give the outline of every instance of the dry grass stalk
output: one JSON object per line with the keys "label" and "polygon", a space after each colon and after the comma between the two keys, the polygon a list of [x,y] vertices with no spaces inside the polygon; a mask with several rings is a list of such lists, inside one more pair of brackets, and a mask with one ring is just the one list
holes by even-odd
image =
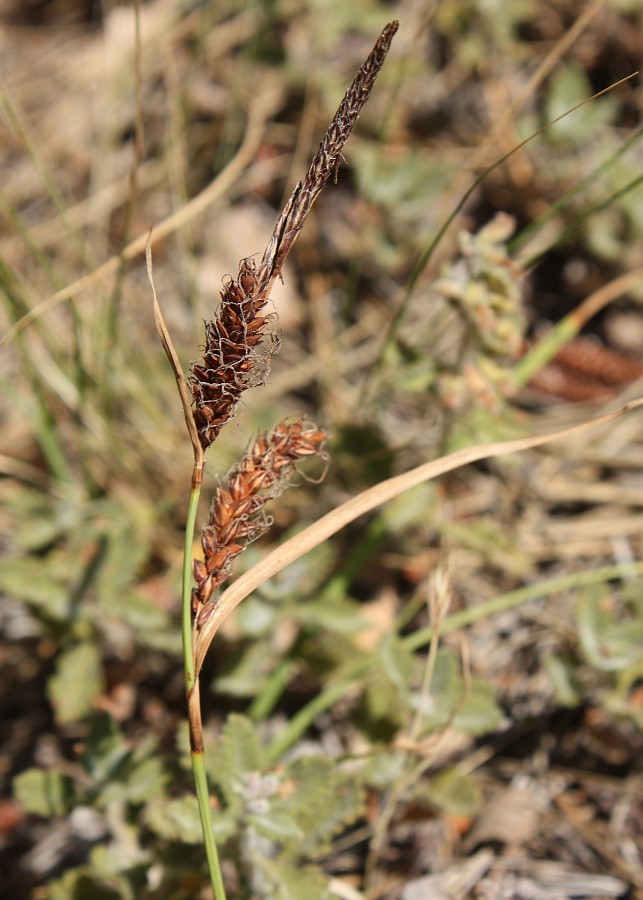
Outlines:
{"label": "dry grass stalk", "polygon": [[371,53],[358,72],[340,105],[302,182],[297,185],[276,224],[269,244],[258,268],[251,259],[242,260],[237,280],[230,279],[223,288],[220,307],[214,319],[206,322],[206,342],[202,362],[192,364],[190,381],[194,403],[194,417],[202,447],[206,451],[228,419],[244,390],[263,381],[268,371],[270,358],[279,345],[277,334],[268,328],[273,316],[264,314],[272,287],[303,226],[307,214],[332,173],[336,174],[342,149],[370,93],[377,75],[384,61],[399,23],[393,21],[384,28]]}
{"label": "dry grass stalk", "polygon": [[194,560],[193,573],[197,585],[193,592],[193,607],[197,630],[208,620],[214,608],[213,594],[227,576],[232,562],[248,544],[265,531],[270,524],[264,513],[264,503],[285,487],[285,480],[295,467],[296,463],[310,456],[321,456],[326,433],[298,419],[283,420],[272,431],[259,435],[241,460],[228,474],[226,486],[221,485],[217,488],[211,503],[209,518],[202,532],[203,560]]}

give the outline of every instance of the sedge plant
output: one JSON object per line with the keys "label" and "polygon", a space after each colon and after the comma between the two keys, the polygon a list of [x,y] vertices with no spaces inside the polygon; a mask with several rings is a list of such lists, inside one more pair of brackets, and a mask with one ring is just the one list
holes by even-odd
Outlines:
{"label": "sedge plant", "polygon": [[[201,725],[198,698],[200,666],[223,619],[261,583],[349,522],[429,478],[473,460],[534,446],[532,440],[474,449],[445,458],[378,485],[339,508],[262,559],[260,564],[223,591],[223,582],[237,555],[267,526],[266,503],[280,491],[299,462],[324,453],[322,431],[309,423],[289,419],[254,439],[247,452],[215,492],[202,536],[203,559],[191,560],[201,473],[206,453],[230,415],[244,388],[262,381],[266,366],[279,344],[277,325],[265,302],[269,291],[262,268],[245,259],[235,280],[227,284],[219,314],[206,324],[205,353],[186,380],[173,360],[195,451],[194,488],[191,498],[184,571],[184,643],[194,751],[193,758],[211,871],[218,872],[209,811],[208,791],[199,751]],[[441,637],[482,618],[563,590],[641,576],[641,562],[589,570],[527,586],[449,615],[439,631]],[[379,656],[363,653],[338,672],[272,738],[260,762],[277,762],[298,742],[322,712],[354,691],[379,666]],[[70,709],[72,698],[62,673],[72,659],[82,663],[82,682],[92,688],[91,670],[97,672],[95,693],[100,692],[100,656],[95,644],[85,639],[76,644],[78,623],[70,621],[70,646],[60,656],[50,696],[59,722],[75,721],[82,713]],[[278,224],[272,243],[272,274],[277,278],[278,256],[290,248],[315,195],[315,171],[300,187]],[[47,392],[42,399],[43,412],[38,440],[51,473],[61,482],[72,481],[73,462],[65,457],[63,422],[47,406]],[[126,247],[120,260],[115,257],[81,281],[62,288],[38,309],[61,302],[137,255],[145,244],[137,239]],[[16,307],[16,347],[21,352],[20,331],[39,314],[27,304],[26,285],[4,268],[3,272],[7,298]],[[156,239],[177,227],[228,183],[231,169],[175,216],[155,229]],[[251,159],[258,129],[251,124],[268,116],[265,99],[255,100],[248,110],[248,133],[234,161],[238,173],[241,159]],[[620,278],[588,299],[582,308],[584,317],[640,279],[640,269]],[[409,653],[435,641],[434,624],[404,634],[399,620],[392,627]],[[54,771],[27,770],[20,796],[25,797],[28,780],[36,774],[52,810],[57,808]],[[514,383],[527,381],[530,368],[542,366],[543,357],[532,353],[513,369]],[[75,795],[76,804],[102,803],[96,800],[96,777],[89,776]],[[25,344],[22,364],[37,384],[48,376]],[[32,587],[46,552],[41,550],[42,560],[31,554],[25,581]],[[580,308],[557,331],[559,341],[578,329]],[[161,815],[169,819],[170,799],[159,790],[154,798]],[[412,289],[428,258],[426,253],[408,287]],[[57,582],[49,577],[47,596],[55,599]],[[105,777],[124,784],[125,775],[110,771]],[[65,576],[72,585],[78,570],[70,565]],[[214,874],[215,892],[223,894],[222,879]],[[60,696],[69,693],[71,701],[61,708]],[[90,580],[95,569],[90,567],[80,584]],[[85,635],[89,618],[79,620]],[[171,352],[170,336],[165,333],[166,348]],[[45,343],[50,336],[39,322]],[[330,157],[323,171],[333,170]],[[132,769],[132,780],[138,780],[138,770]],[[380,837],[384,820],[377,822]],[[544,340],[536,348],[544,351]]]}
{"label": "sedge plant", "polygon": [[176,378],[194,453],[194,466],[186,526],[182,590],[182,626],[184,666],[192,765],[210,880],[216,900],[226,898],[214,837],[205,767],[199,684],[201,634],[208,633],[208,645],[214,633],[205,627],[221,604],[219,589],[237,555],[269,526],[264,504],[282,488],[299,462],[311,456],[324,457],[325,432],[296,417],[282,421],[271,430],[258,436],[215,492],[201,537],[204,559],[192,560],[192,547],[206,453],[232,415],[243,392],[265,380],[272,355],[280,344],[274,315],[266,310],[272,288],[313,204],[331,175],[337,176],[342,149],[372,89],[399,25],[395,20],[384,28],[369,56],[359,70],[331,122],[302,182],[296,186],[277,221],[266,250],[258,266],[250,257],[241,261],[237,278],[228,280],[222,291],[219,309],[213,319],[206,322],[204,357],[192,365],[188,379],[183,374],[155,297],[155,312],[161,338]]}
{"label": "sedge plant", "polygon": [[[270,527],[265,505],[288,485],[288,479],[303,461],[315,456],[325,462],[326,431],[298,417],[286,419],[254,439],[241,459],[216,488],[201,535],[202,559],[191,558],[206,454],[230,418],[244,391],[265,381],[272,355],[279,349],[280,337],[275,313],[268,309],[271,291],[315,201],[331,175],[336,177],[342,149],[381,69],[399,24],[393,21],[385,27],[345,95],[302,182],[296,186],[277,221],[267,248],[258,264],[251,258],[242,259],[236,279],[229,278],[222,289],[220,305],[214,317],[205,323],[204,353],[185,378],[154,293],[156,323],[167,355],[174,372],[193,449],[194,463],[186,526],[182,589],[182,636],[191,757],[208,870],[215,900],[226,898],[217,851],[206,776],[199,685],[199,673],[212,640],[226,616],[259,585],[354,520],[413,487],[470,462],[534,447],[593,425],[606,422],[642,404],[635,400],[617,411],[555,433],[465,448],[374,485],[335,509],[273,551],[225,590],[221,590],[235,560],[248,544]],[[297,715],[268,749],[268,758],[275,759],[295,742],[318,713],[327,708],[368,671],[374,660],[364,658]],[[435,632],[432,627],[410,637],[409,650],[430,643]],[[525,602],[529,595],[518,590],[499,600],[508,607]],[[442,634],[464,624],[457,614],[443,623]],[[481,606],[476,614],[488,614],[487,607]],[[148,243],[148,270],[152,278]],[[443,234],[442,229],[428,253]]]}

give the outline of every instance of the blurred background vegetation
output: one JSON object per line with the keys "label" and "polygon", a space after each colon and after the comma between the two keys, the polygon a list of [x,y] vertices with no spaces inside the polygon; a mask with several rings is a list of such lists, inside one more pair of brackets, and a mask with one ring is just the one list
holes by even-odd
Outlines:
{"label": "blurred background vegetation", "polygon": [[[169,328],[186,368],[197,356],[225,274],[236,274],[239,258],[262,253],[279,210],[306,166],[353,75],[387,20],[401,20],[391,53],[348,144],[338,180],[322,194],[273,295],[284,338],[267,385],[253,390],[209,455],[205,489],[237,459],[254,433],[293,413],[305,413],[330,432],[331,465],[324,484],[299,483],[273,504],[273,530],[238,561],[241,572],[278,543],[360,490],[450,449],[565,425],[638,395],[643,371],[643,161],[640,77],[594,99],[507,155],[550,121],[637,70],[643,53],[641,0],[403,0],[396,2],[317,0],[153,0],[141,4],[139,41],[131,2],[0,2],[1,207],[0,662],[0,874],[7,897],[174,898],[208,896],[186,748],[179,622],[180,568],[192,456],[172,376],[156,335],[142,251],[153,227],[155,283]],[[440,877],[457,876],[459,896],[580,896],[642,897],[640,761],[643,746],[642,427],[636,413],[600,430],[541,451],[472,467],[396,500],[290,567],[244,602],[216,639],[201,680],[226,882],[233,897],[440,897]],[[427,627],[446,615],[438,648]]]}

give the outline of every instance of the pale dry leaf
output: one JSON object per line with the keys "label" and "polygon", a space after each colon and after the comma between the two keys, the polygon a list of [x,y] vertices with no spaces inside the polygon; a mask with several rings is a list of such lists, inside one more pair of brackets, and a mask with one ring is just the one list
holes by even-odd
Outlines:
{"label": "pale dry leaf", "polygon": [[379,483],[339,506],[274,550],[231,585],[220,597],[216,609],[198,636],[195,655],[196,673],[200,670],[211,642],[221,623],[246,596],[271,577],[356,519],[413,487],[472,462],[535,448],[609,422],[642,406],[643,398],[639,398],[612,412],[564,429],[545,435],[465,448]]}
{"label": "pale dry leaf", "polygon": [[191,392],[170,335],[164,320],[158,301],[153,278],[152,256],[151,249],[151,231],[146,246],[146,254],[147,270],[153,296],[154,318],[162,345],[174,374],[182,406],[187,429],[192,443],[196,464],[203,463],[203,453],[192,411],[192,401]]}

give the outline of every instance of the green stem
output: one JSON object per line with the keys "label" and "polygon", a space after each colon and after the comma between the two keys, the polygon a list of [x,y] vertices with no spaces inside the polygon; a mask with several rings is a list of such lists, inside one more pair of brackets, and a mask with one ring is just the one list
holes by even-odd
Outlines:
{"label": "green stem", "polygon": [[[510,255],[515,258],[520,251],[538,231],[542,230],[547,223],[561,214],[571,203],[574,198],[597,184],[599,179],[609,171],[635,143],[643,137],[643,128],[639,128],[628,140],[609,157],[570,190],[549,206],[544,214],[535,219],[508,242],[507,247]],[[522,265],[526,268],[530,268],[544,255],[556,246],[556,242]]]}
{"label": "green stem", "polygon": [[190,694],[195,684],[195,671],[192,636],[192,611],[191,606],[192,584],[192,548],[201,487],[200,483],[192,486],[190,497],[185,532],[185,536],[182,581],[182,631],[183,653],[186,694]]}
{"label": "green stem", "polygon": [[195,671],[192,633],[193,629],[191,603],[192,581],[192,550],[200,492],[200,479],[194,479],[189,502],[185,533],[182,588],[182,631],[185,685],[188,707],[192,768],[210,880],[215,900],[226,900],[225,892],[214,834],[214,827],[210,803],[204,759],[199,686]]}
{"label": "green stem", "polygon": [[201,744],[201,749],[192,749],[191,754],[193,776],[195,782],[198,805],[211,886],[215,900],[226,900],[225,892],[214,834],[214,829],[204,759],[204,753]]}

